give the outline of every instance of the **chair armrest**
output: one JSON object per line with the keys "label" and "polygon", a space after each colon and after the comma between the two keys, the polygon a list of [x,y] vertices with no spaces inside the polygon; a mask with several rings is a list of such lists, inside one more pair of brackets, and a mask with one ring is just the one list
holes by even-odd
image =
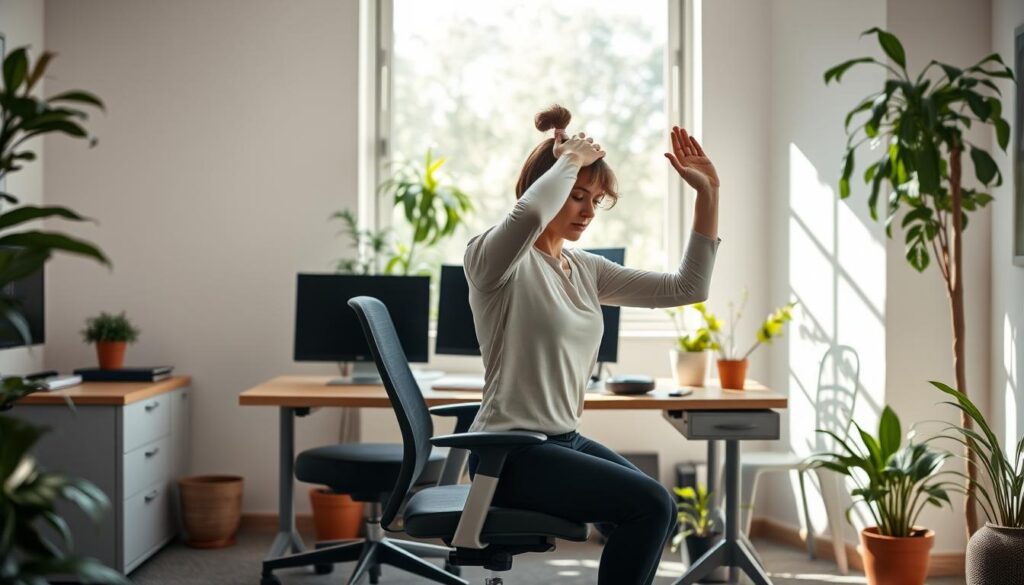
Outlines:
{"label": "chair armrest", "polygon": [[482,549],[486,546],[479,540],[498,482],[506,457],[511,450],[521,446],[543,444],[548,438],[542,433],[523,431],[501,431],[499,432],[476,432],[438,436],[431,439],[432,444],[470,450],[479,457],[479,464],[472,482],[468,496],[452,541],[454,546],[463,548]]}
{"label": "chair armrest", "polygon": [[480,447],[506,447],[510,449],[517,446],[545,443],[547,437],[543,433],[526,431],[483,431],[481,432],[471,432],[436,436],[431,438],[431,443],[436,446],[462,448],[474,451]]}
{"label": "chair armrest", "polygon": [[464,403],[436,406],[429,409],[430,414],[438,416],[457,417],[454,433],[462,433],[467,432],[479,409],[481,404],[480,402],[473,402],[469,403]]}

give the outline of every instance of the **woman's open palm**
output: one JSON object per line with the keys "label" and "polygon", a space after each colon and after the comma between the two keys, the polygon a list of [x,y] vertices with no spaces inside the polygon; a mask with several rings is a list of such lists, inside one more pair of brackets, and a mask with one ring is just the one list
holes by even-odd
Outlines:
{"label": "woman's open palm", "polygon": [[681,177],[692,187],[700,193],[706,192],[720,185],[718,176],[714,166],[696,139],[688,134],[686,130],[678,127],[672,127],[671,136],[673,153],[665,153],[665,155]]}

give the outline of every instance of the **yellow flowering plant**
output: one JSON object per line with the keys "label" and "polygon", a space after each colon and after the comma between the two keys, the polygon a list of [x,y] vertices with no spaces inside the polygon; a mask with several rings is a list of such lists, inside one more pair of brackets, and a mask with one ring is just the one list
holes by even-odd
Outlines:
{"label": "yellow flowering plant", "polygon": [[773,310],[758,329],[755,342],[742,356],[735,351],[735,327],[741,318],[749,294],[745,289],[738,309],[731,300],[728,305],[730,316],[728,333],[724,335],[722,321],[709,311],[702,302],[692,306],[699,312],[706,326],[697,331],[708,331],[711,344],[710,348],[715,349],[719,352],[721,359],[732,360],[745,360],[761,343],[770,343],[774,338],[781,337],[784,325],[792,319],[792,312],[799,301],[794,301]]}

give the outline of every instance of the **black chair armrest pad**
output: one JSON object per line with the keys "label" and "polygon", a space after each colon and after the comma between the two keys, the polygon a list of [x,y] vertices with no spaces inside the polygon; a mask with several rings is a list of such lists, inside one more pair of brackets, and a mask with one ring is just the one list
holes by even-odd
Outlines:
{"label": "black chair armrest pad", "polygon": [[436,446],[461,448],[472,450],[479,447],[506,447],[510,449],[517,446],[539,444],[545,442],[547,438],[543,433],[526,431],[480,431],[436,436],[431,439],[431,443]]}
{"label": "black chair armrest pad", "polygon": [[466,415],[475,416],[481,406],[481,402],[469,402],[465,403],[450,404],[431,407],[429,411],[432,415],[449,417],[454,416],[458,417]]}

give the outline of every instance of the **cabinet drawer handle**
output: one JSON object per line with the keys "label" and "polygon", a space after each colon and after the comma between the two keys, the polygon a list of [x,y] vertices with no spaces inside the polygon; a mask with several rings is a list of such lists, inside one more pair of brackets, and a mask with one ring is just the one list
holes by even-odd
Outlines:
{"label": "cabinet drawer handle", "polygon": [[145,502],[148,503],[155,499],[158,495],[158,491],[157,490],[153,490],[153,491],[146,495],[144,497]]}
{"label": "cabinet drawer handle", "polygon": [[145,457],[148,458],[155,456],[159,451],[158,447],[145,452]]}
{"label": "cabinet drawer handle", "polygon": [[155,409],[159,406],[159,402],[154,402],[150,404],[147,404],[145,407],[146,412],[150,412]]}
{"label": "cabinet drawer handle", "polygon": [[755,430],[758,428],[757,425],[751,424],[718,424],[713,426],[715,429],[729,431],[746,431]]}

